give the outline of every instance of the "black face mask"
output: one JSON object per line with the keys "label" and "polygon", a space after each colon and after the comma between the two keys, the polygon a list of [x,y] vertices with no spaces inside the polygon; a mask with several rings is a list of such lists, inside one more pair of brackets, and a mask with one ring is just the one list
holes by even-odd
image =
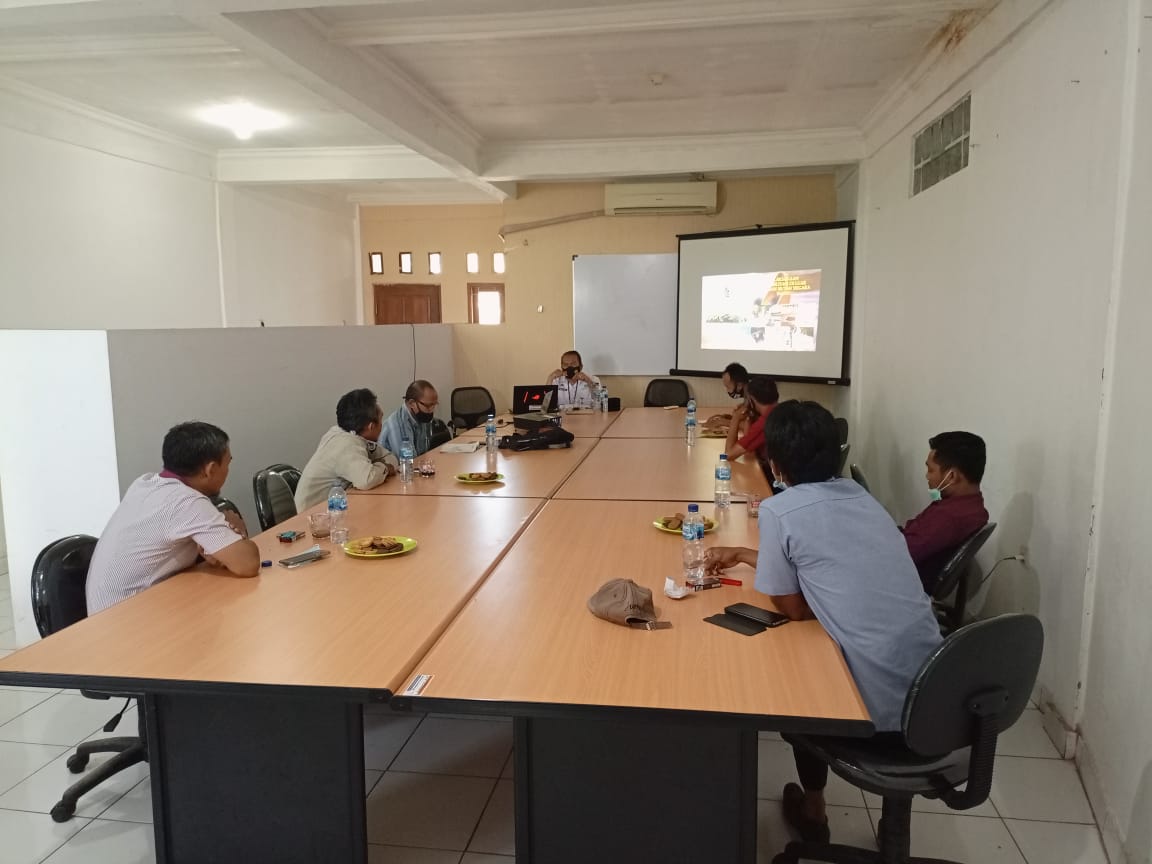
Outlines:
{"label": "black face mask", "polygon": [[744,393],[740,391],[729,391],[728,394],[731,398],[736,399],[740,399],[744,398]]}
{"label": "black face mask", "polygon": [[424,424],[430,423],[434,419],[434,415],[432,412],[418,411],[413,414],[415,420],[419,423]]}
{"label": "black face mask", "polygon": [[570,379],[574,378],[580,368],[576,367],[570,366],[564,368],[565,376]]}

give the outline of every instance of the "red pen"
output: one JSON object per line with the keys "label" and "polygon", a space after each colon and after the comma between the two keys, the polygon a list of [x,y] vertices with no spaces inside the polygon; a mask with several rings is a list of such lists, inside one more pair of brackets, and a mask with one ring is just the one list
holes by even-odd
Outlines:
{"label": "red pen", "polygon": [[739,587],[743,585],[742,580],[724,577],[720,577],[719,582],[724,585],[734,586]]}

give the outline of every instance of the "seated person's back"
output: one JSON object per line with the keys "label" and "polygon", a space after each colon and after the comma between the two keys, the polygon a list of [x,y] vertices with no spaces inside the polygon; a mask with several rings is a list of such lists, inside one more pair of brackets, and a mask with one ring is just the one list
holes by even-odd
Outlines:
{"label": "seated person's back", "polygon": [[337,423],[323,435],[315,452],[302,471],[294,497],[297,510],[301,512],[325,500],[332,485],[336,482],[362,490],[374,488],[387,480],[391,469],[385,460],[390,452],[377,442],[382,428],[382,411],[373,392],[363,388],[349,392],[340,398],[337,407]]}
{"label": "seated person's back", "polygon": [[211,424],[194,422],[177,425],[167,433],[163,445],[163,472],[145,474],[133,482],[105,528],[94,551],[86,583],[88,614],[94,614],[192,566],[201,553],[212,563],[223,565],[237,575],[252,576],[260,570],[260,558],[255,544],[246,539],[237,513],[222,514],[208,497],[219,494],[227,477],[231,455],[226,434]]}
{"label": "seated person's back", "polygon": [[932,501],[927,508],[901,528],[910,554],[917,568],[924,589],[928,594],[934,591],[941,570],[958,546],[987,523],[989,519],[980,487],[986,464],[986,445],[979,436],[966,432],[946,432],[929,439],[930,451],[926,460],[926,476]]}
{"label": "seated person's back", "polygon": [[723,548],[709,551],[714,570],[742,562],[756,566],[756,589],[770,595],[780,610],[794,619],[814,615],[840,646],[878,731],[897,730],[907,690],[927,655],[942,641],[930,601],[924,594],[900,533],[883,507],[854,481],[835,477],[839,459],[839,437],[832,415],[814,402],[780,402],[765,422],[765,449],[774,477],[788,488],[760,504],[758,551],[730,556]]}

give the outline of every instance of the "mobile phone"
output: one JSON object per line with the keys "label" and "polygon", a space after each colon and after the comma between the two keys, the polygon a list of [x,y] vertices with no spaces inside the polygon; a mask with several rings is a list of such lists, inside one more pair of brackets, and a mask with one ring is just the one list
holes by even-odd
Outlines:
{"label": "mobile phone", "polygon": [[301,554],[282,559],[278,563],[282,566],[290,569],[298,567],[304,564],[319,560],[330,556],[330,550],[314,549]]}
{"label": "mobile phone", "polygon": [[724,611],[762,624],[770,628],[779,626],[786,623],[790,620],[787,616],[774,611],[768,610],[745,603],[738,603],[727,606]]}

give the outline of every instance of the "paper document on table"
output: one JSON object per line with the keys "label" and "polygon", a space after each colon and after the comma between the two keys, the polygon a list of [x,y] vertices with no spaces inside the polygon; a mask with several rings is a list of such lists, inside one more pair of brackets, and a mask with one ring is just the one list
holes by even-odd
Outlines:
{"label": "paper document on table", "polygon": [[478,441],[455,441],[447,444],[442,447],[440,452],[445,453],[472,453],[476,451],[482,442]]}

